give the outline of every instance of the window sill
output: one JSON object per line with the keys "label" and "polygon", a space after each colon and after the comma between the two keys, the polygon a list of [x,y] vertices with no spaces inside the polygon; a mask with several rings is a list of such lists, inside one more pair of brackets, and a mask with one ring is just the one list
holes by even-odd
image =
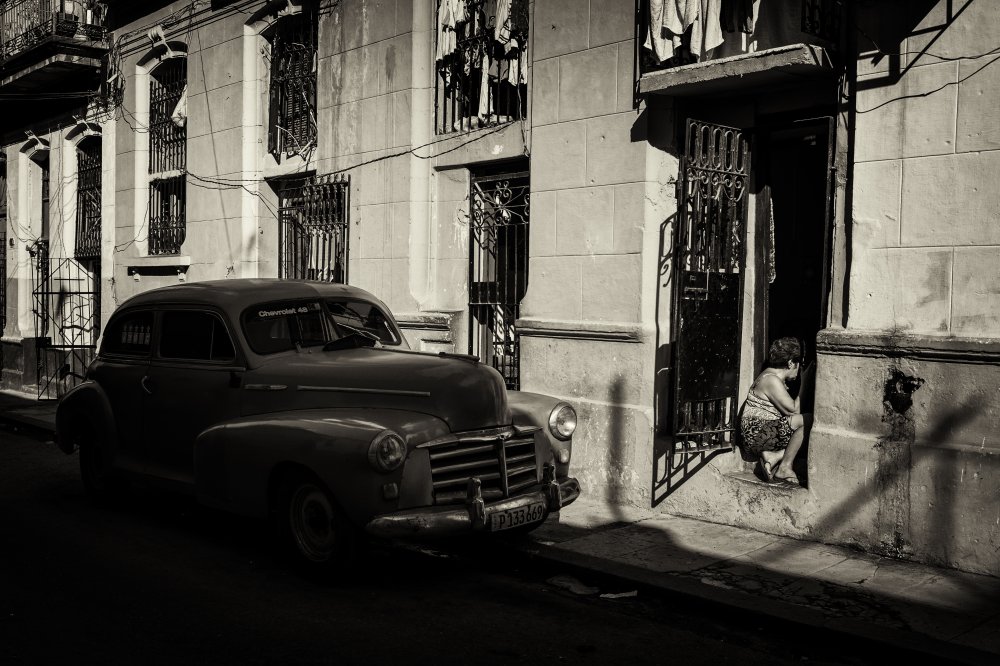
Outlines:
{"label": "window sill", "polygon": [[806,44],[794,44],[741,55],[690,64],[642,74],[639,83],[639,94],[660,94],[674,96],[689,96],[754,89],[758,90],[778,84],[785,84],[794,77],[833,75],[836,70],[826,50],[818,46]]}
{"label": "window sill", "polygon": [[151,255],[149,256],[132,258],[128,261],[127,270],[127,275],[172,275],[178,273],[186,273],[191,264],[191,257],[187,255]]}

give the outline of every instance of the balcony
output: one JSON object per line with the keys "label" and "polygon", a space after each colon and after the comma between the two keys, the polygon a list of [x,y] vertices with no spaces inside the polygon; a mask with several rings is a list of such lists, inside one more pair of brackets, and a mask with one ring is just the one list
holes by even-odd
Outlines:
{"label": "balcony", "polygon": [[772,0],[760,3],[738,0],[723,2],[718,16],[689,18],[671,10],[675,4],[662,0],[641,0],[639,34],[645,38],[640,48],[640,93],[656,93],[674,96],[699,95],[755,89],[788,82],[796,77],[831,76],[837,72],[836,55],[841,37],[842,17],[847,0]]}
{"label": "balcony", "polygon": [[101,60],[108,48],[104,23],[106,12],[104,3],[93,0],[0,0],[0,91],[5,93],[18,92],[36,92],[40,90],[64,92],[66,88],[85,90],[88,82],[95,81],[101,67]]}

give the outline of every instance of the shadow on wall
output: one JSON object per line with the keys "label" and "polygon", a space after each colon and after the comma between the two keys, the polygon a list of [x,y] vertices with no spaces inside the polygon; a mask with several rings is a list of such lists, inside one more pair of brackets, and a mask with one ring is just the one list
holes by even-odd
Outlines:
{"label": "shadow on wall", "polygon": [[[863,90],[895,85],[914,65],[927,64],[927,57],[934,58],[929,62],[941,62],[940,58],[933,56],[934,46],[940,37],[975,0],[910,0],[905,3],[885,3],[883,7],[876,7],[858,15],[853,26],[857,35],[858,60],[866,62],[869,69],[884,67],[884,74],[857,82],[858,89]],[[941,23],[917,29],[917,26],[939,5],[944,5],[944,16]],[[905,40],[911,37],[920,37],[924,43],[918,50],[908,50],[909,43]]]}
{"label": "shadow on wall", "polygon": [[631,467],[628,457],[629,450],[625,443],[626,432],[625,432],[622,379],[618,377],[613,380],[609,389],[607,399],[609,414],[608,430],[609,444],[607,448],[606,472],[609,477],[607,503],[616,520],[625,520],[625,515],[622,509],[623,504],[628,501],[627,492],[627,472]]}

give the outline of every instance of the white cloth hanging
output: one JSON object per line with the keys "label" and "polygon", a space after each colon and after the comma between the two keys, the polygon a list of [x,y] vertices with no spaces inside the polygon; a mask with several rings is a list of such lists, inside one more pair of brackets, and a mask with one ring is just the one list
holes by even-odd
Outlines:
{"label": "white cloth hanging", "polygon": [[675,55],[675,51],[681,46],[682,35],[690,28],[691,32],[690,50],[693,56],[700,60],[705,58],[713,49],[723,43],[724,38],[721,26],[721,8],[722,0],[649,0],[649,27],[644,46],[652,52],[657,61],[662,63]]}
{"label": "white cloth hanging", "polygon": [[185,85],[182,91],[182,93],[171,115],[171,121],[178,127],[185,127],[188,115],[187,104],[187,86]]}

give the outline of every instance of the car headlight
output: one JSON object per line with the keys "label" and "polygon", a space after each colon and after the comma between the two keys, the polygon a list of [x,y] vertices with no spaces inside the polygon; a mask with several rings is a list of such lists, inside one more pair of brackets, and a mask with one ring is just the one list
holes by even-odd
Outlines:
{"label": "car headlight", "polygon": [[391,430],[385,430],[376,436],[369,447],[368,458],[373,467],[380,472],[389,472],[398,468],[406,458],[406,445],[400,436]]}
{"label": "car headlight", "polygon": [[564,402],[560,402],[555,406],[550,414],[548,421],[548,426],[550,431],[553,436],[560,440],[568,440],[573,434],[577,425],[577,414],[572,406]]}

